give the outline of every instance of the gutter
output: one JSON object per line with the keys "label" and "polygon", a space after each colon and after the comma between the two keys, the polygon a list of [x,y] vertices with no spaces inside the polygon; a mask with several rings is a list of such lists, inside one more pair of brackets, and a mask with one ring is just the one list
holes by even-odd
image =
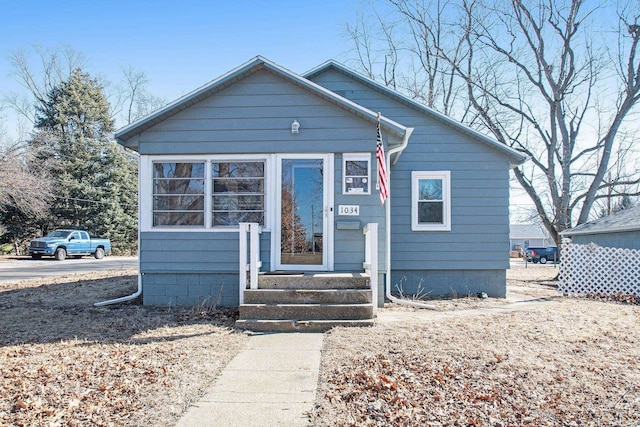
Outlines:
{"label": "gutter", "polygon": [[[390,274],[391,270],[391,209],[390,202],[392,198],[390,196],[386,202],[385,211],[385,234],[386,232],[385,245],[385,294],[386,298],[391,301],[396,303],[413,307],[436,310],[435,306],[419,302],[406,300],[394,297],[391,293],[391,278]],[[391,181],[391,155],[398,153],[393,164],[396,164],[400,156],[408,144],[409,139],[415,128],[407,128],[401,145],[390,150],[386,154],[386,162],[389,167],[387,171],[389,184]]]}

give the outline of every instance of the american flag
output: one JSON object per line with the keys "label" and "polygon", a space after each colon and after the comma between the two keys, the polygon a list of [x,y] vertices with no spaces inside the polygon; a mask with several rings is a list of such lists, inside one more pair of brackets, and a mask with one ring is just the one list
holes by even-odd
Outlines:
{"label": "american flag", "polygon": [[378,178],[378,186],[380,194],[380,200],[382,205],[384,205],[385,201],[389,196],[388,178],[387,174],[385,157],[382,139],[380,129],[380,124],[378,121],[377,126],[376,156],[377,162]]}

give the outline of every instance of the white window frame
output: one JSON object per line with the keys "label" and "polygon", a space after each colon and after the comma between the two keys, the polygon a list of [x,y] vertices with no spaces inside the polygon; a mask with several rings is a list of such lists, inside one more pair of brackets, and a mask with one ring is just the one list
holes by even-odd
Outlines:
{"label": "white window frame", "polygon": [[155,164],[176,163],[180,163],[203,164],[204,168],[203,172],[204,174],[203,179],[203,195],[204,207],[203,218],[206,222],[206,203],[207,186],[206,181],[207,177],[206,175],[208,170],[207,161],[203,159],[197,160],[191,160],[187,161],[183,160],[175,161],[168,159],[161,160],[153,160],[151,163],[151,180],[152,184],[151,195],[151,220],[150,224],[153,229],[177,228],[181,230],[190,229],[204,229],[206,224],[178,225],[173,225],[153,226],[153,215],[155,211],[153,207],[153,197],[154,199],[153,187],[155,180],[153,177]]}
{"label": "white window frame", "polygon": [[[411,207],[412,231],[451,231],[451,186],[450,171],[412,171],[412,190]],[[419,188],[419,181],[424,179],[438,179],[442,180],[443,222],[439,224],[433,223],[418,223],[418,216]]]}
{"label": "white window frame", "polygon": [[[210,193],[209,197],[213,200],[214,193],[213,176],[213,163],[263,163],[263,174],[262,178],[263,184],[263,191],[262,195],[263,199],[263,220],[261,226],[264,227],[267,225],[267,214],[266,210],[267,204],[267,159],[256,159],[228,160],[226,159],[222,160],[216,157],[208,160],[211,167],[208,179],[211,181],[210,186]],[[237,228],[237,225],[226,226],[218,225],[213,225],[213,203],[212,203],[209,222],[210,220],[209,226],[215,229],[222,228],[226,229],[233,228]],[[250,177],[254,179],[258,177]],[[231,178],[235,180],[239,178]]]}
{"label": "white window frame", "polygon": [[[371,153],[343,153],[342,158],[342,194],[351,196],[356,195],[371,195]],[[367,161],[367,177],[368,191],[364,192],[348,192],[347,189],[346,181],[348,177],[346,173],[347,171],[346,165],[347,161]]]}
{"label": "white window frame", "polygon": [[[274,202],[272,192],[273,182],[272,169],[272,156],[263,154],[247,155],[141,155],[139,162],[139,208],[140,230],[144,232],[183,232],[187,231],[202,232],[227,232],[238,230],[238,226],[212,227],[212,185],[211,166],[212,162],[224,162],[263,161],[265,165],[265,196],[264,231],[270,231],[271,217],[271,207]],[[183,162],[205,162],[205,226],[153,226],[153,163],[180,163]]]}

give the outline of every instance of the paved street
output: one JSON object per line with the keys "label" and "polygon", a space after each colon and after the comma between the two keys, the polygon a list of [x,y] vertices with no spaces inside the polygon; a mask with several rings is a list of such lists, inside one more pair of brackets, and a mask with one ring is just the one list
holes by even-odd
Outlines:
{"label": "paved street", "polygon": [[0,262],[0,282],[48,277],[73,273],[90,272],[134,267],[138,266],[138,257],[128,257],[108,256],[101,260],[97,260],[92,257],[87,256],[80,259],[75,259],[71,258],[63,261],[57,261],[52,258],[44,258],[40,260],[33,260],[29,258],[2,260]]}

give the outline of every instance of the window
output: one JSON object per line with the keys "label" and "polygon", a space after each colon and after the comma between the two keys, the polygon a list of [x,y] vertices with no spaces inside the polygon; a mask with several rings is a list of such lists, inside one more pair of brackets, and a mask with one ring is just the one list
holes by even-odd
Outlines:
{"label": "window", "polygon": [[345,154],[343,156],[343,194],[347,194],[351,195],[356,194],[371,194],[370,183],[370,169],[371,155],[367,153],[365,154]]}
{"label": "window", "polygon": [[264,226],[265,206],[265,163],[261,161],[229,162],[220,162],[214,161],[211,168],[212,178],[212,226],[237,226],[239,222],[256,222]]}
{"label": "window", "polygon": [[450,175],[450,171],[419,172],[415,171],[412,174],[412,231],[451,231]]}
{"label": "window", "polygon": [[205,209],[204,205],[205,183],[205,162],[165,163],[153,163],[153,226],[204,226]]}

